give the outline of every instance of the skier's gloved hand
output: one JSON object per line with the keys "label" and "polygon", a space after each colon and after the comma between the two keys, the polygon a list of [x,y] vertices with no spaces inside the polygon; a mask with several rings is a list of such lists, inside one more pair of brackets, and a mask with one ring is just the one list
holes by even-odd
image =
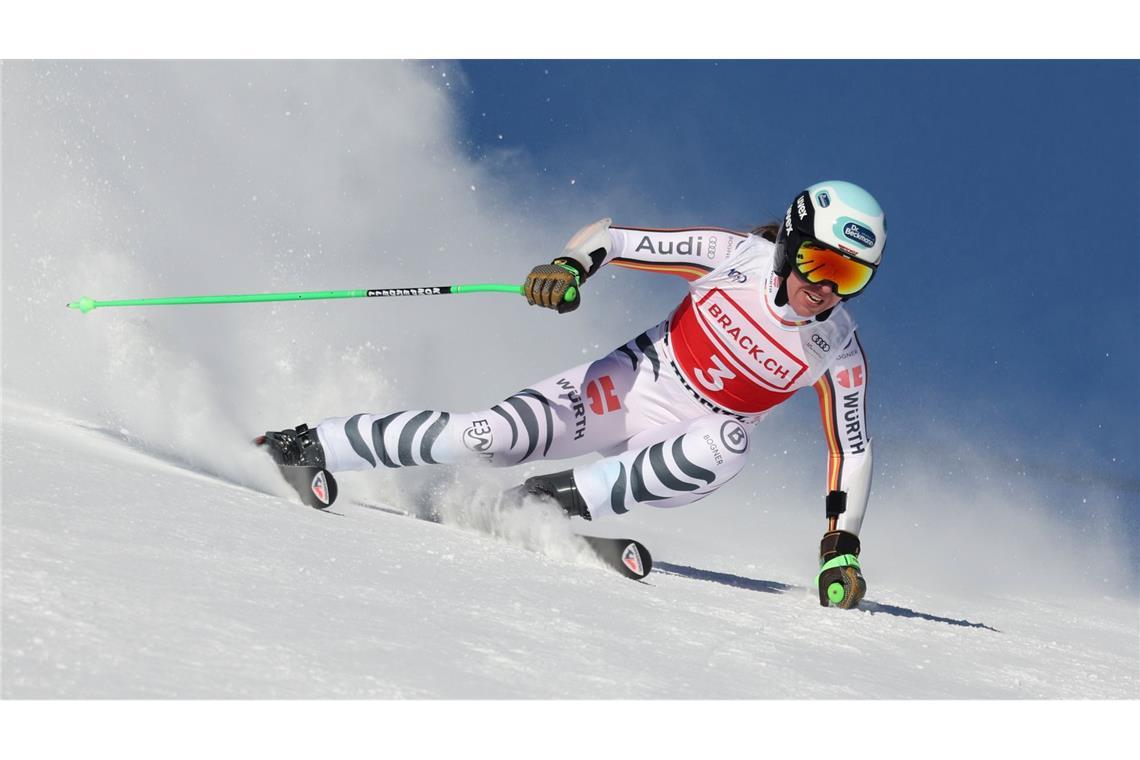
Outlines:
{"label": "skier's gloved hand", "polygon": [[866,593],[866,583],[862,575],[858,557],[860,550],[860,540],[855,534],[840,530],[826,532],[820,544],[820,571],[816,579],[821,607],[833,606],[848,609],[857,606]]}
{"label": "skier's gloved hand", "polygon": [[602,265],[612,245],[609,229],[612,222],[611,218],[604,218],[585,226],[576,232],[567,243],[561,255],[550,264],[535,267],[528,277],[524,286],[524,292],[530,304],[555,309],[561,314],[577,309],[580,303],[580,285]]}
{"label": "skier's gloved hand", "polygon": [[575,262],[557,258],[553,263],[536,266],[529,274],[524,285],[524,294],[530,304],[555,309],[561,314],[577,309],[581,299],[579,289],[582,278],[580,269]]}

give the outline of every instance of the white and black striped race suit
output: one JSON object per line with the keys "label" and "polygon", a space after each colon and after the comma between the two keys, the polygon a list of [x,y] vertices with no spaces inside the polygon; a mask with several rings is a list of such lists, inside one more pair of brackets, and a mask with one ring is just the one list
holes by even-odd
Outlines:
{"label": "white and black striped race suit", "polygon": [[818,394],[829,455],[827,491],[846,491],[846,512],[839,518],[839,529],[859,534],[871,482],[871,443],[866,427],[867,364],[850,314],[841,303],[824,323],[805,319],[774,302],[780,280],[772,273],[774,244],[758,236],[714,228],[663,230],[611,227],[611,248],[602,264],[676,274],[690,281],[690,293],[666,320],[603,357],[531,385],[488,409],[462,413],[416,410],[328,419],[316,426],[330,471],[478,461],[500,466],[599,452],[604,458],[574,468],[574,479],[594,520],[640,508],[681,506],[708,495],[740,473],[753,428],[771,409],[799,390],[813,385]]}

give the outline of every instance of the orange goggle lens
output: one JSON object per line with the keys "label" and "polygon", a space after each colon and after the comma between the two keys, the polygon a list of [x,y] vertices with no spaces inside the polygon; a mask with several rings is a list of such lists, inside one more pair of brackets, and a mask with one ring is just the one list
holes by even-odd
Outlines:
{"label": "orange goggle lens", "polygon": [[830,282],[839,296],[851,296],[861,291],[870,281],[874,273],[874,268],[870,265],[845,256],[833,250],[811,242],[803,242],[797,251],[795,259],[795,267],[799,274],[809,282],[814,284]]}

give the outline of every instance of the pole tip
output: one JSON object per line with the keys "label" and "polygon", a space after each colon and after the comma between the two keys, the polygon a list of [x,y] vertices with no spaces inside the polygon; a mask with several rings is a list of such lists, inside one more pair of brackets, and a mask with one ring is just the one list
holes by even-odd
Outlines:
{"label": "pole tip", "polygon": [[67,308],[77,309],[86,314],[97,307],[97,302],[89,297],[81,297],[78,301],[67,304]]}

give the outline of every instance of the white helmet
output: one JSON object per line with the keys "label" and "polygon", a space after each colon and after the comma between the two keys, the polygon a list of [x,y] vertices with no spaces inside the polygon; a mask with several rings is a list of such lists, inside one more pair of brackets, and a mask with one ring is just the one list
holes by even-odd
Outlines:
{"label": "white helmet", "polygon": [[[815,184],[798,194],[788,209],[776,241],[775,273],[786,280],[793,268],[811,282],[831,282],[836,293],[846,300],[860,293],[873,276],[881,260],[886,240],[885,216],[879,204],[871,194],[854,183],[832,180]],[[821,256],[812,257],[809,251],[821,249]],[[809,252],[805,260],[804,250]],[[832,256],[827,250],[839,256]]]}

